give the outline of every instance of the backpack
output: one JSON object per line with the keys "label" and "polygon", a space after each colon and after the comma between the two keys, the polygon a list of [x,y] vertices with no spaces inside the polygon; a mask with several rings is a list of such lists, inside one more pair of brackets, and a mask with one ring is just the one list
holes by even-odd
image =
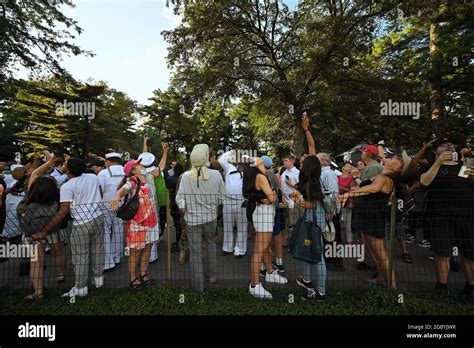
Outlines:
{"label": "backpack", "polygon": [[128,195],[126,200],[125,201],[122,206],[119,207],[116,213],[116,216],[125,221],[128,221],[132,219],[136,214],[138,210],[140,202],[139,201],[139,196],[141,181],[137,178],[138,182],[135,191],[134,195],[130,198],[130,194]]}

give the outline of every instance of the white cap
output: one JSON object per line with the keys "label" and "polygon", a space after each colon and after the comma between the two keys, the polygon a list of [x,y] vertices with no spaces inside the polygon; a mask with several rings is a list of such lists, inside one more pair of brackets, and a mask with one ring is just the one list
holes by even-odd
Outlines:
{"label": "white cap", "polygon": [[12,172],[17,168],[25,167],[23,165],[19,164],[12,164],[10,167],[11,172]]}
{"label": "white cap", "polygon": [[105,157],[106,159],[114,157],[122,158],[122,154],[115,152],[111,152],[113,153],[109,153],[105,154]]}
{"label": "white cap", "polygon": [[141,164],[146,167],[148,167],[152,165],[155,160],[155,156],[151,153],[147,152],[144,152],[139,155],[138,159],[141,159]]}

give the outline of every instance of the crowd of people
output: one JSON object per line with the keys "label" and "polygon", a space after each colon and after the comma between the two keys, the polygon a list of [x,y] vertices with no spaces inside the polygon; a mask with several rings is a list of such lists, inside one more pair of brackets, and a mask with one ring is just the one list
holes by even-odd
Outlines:
{"label": "crowd of people", "polygon": [[302,262],[301,273],[293,280],[305,290],[304,300],[323,301],[326,297],[326,277],[328,271],[345,271],[342,257],[325,257],[324,250],[331,244],[362,244],[365,248],[365,260],[357,264],[356,269],[372,272],[367,282],[393,289],[397,287],[396,270],[390,265],[386,240],[390,233],[391,207],[395,212],[395,230],[402,252],[402,262],[413,263],[406,244],[414,242],[420,228],[424,234],[417,244],[431,248],[437,280],[434,291],[446,299],[449,295],[448,274],[455,258],[466,276],[465,295],[472,297],[474,286],[474,164],[469,148],[457,148],[449,139],[435,139],[428,142],[412,157],[405,151],[388,151],[383,141],[362,147],[360,160],[336,165],[328,153],[317,152],[308,117],[304,114],[301,125],[306,135],[308,152],[298,159],[289,154],[281,159],[283,166],[277,169],[271,156],[251,157],[238,155],[238,149],[228,151],[215,158],[206,144],[197,144],[190,154],[188,171],[175,159],[167,171],[168,147],[163,143],[160,161],[150,152],[145,136],[142,155],[125,162],[122,153],[112,150],[89,162],[57,152],[36,153],[28,163],[18,161],[0,162],[0,230],[4,239],[21,238],[22,243],[38,246],[39,257],[31,261],[30,275],[34,290],[26,299],[35,300],[43,297],[45,251],[51,248],[57,268],[57,282],[63,282],[66,274],[65,247],[69,248],[75,277],[74,285],[63,297],[87,296],[90,284],[98,288],[104,286],[104,272],[112,272],[126,257],[128,264],[131,288],[139,290],[153,283],[148,273],[149,264],[157,260],[157,246],[168,224],[173,224],[176,235],[170,251],[179,253],[179,264],[185,264],[189,255],[192,288],[199,293],[205,292],[205,284],[218,282],[216,269],[218,250],[216,231],[222,226],[222,255],[240,259],[249,254],[249,240],[253,240],[249,277],[249,295],[269,300],[273,297],[263,283],[287,284],[289,276],[284,264],[286,247],[300,220],[319,226],[322,249],[317,263]]}

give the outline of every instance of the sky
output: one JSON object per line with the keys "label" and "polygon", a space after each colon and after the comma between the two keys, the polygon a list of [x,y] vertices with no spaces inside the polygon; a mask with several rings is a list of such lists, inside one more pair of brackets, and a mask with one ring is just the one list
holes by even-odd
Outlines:
{"label": "sky", "polygon": [[[63,5],[62,10],[64,14],[76,20],[83,31],[81,35],[76,35],[75,43],[85,50],[95,52],[95,57],[76,56],[64,57],[63,65],[77,80],[86,81],[91,78],[96,81],[102,80],[107,81],[110,87],[126,93],[130,97],[142,105],[151,104],[148,100],[155,89],[166,89],[169,83],[170,73],[166,63],[167,50],[168,46],[160,32],[170,30],[178,26],[181,20],[179,16],[174,15],[171,7],[166,7],[166,0],[74,0],[76,7],[72,8]],[[296,5],[297,0],[285,0],[291,9]],[[27,73],[23,70],[20,77],[26,77]]]}
{"label": "sky", "polygon": [[166,7],[166,0],[75,0],[76,8],[65,7],[64,13],[76,20],[84,31],[74,41],[83,49],[92,51],[97,55],[93,57],[77,56],[65,57],[63,65],[77,79],[84,81],[90,79],[107,81],[110,87],[124,92],[141,104],[149,104],[148,98],[152,97],[152,91],[158,88],[166,89],[169,82],[170,74],[166,64],[167,44],[160,33],[164,30],[169,30],[178,26],[180,22],[180,17],[173,14],[172,9]]}

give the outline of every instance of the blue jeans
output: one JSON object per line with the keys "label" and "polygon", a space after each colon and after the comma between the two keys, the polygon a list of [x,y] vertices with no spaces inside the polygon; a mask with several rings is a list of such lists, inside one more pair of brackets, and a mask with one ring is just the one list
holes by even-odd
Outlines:
{"label": "blue jeans", "polygon": [[[324,258],[324,251],[321,254],[321,261],[314,265],[316,276],[316,289],[321,295],[325,294],[326,278],[327,273],[326,270],[326,266]],[[303,273],[305,281],[311,281],[312,277],[311,267],[314,266],[308,263],[303,262]],[[323,245],[322,237],[321,239],[321,245]]]}

